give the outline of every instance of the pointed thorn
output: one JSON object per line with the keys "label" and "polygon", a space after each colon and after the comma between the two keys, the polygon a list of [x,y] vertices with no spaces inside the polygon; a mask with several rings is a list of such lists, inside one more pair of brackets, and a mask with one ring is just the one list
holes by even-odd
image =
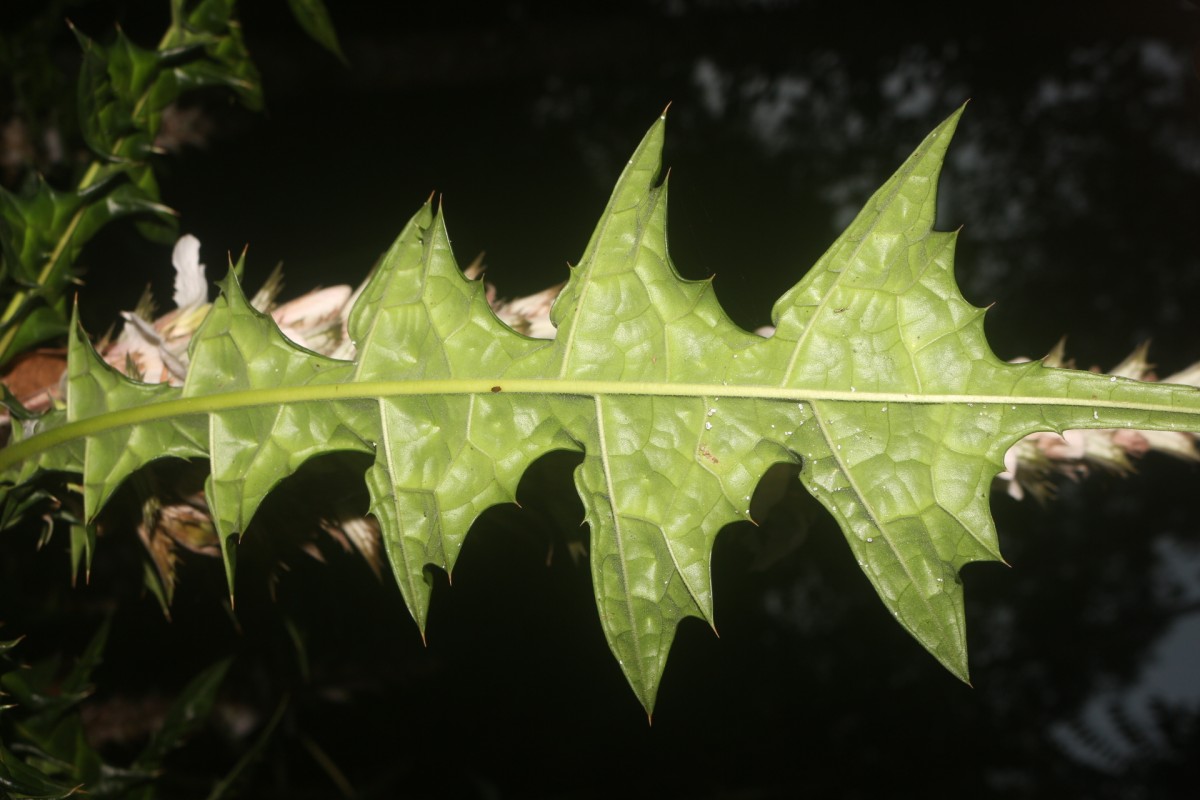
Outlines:
{"label": "pointed thorn", "polygon": [[452,571],[448,569],[446,572],[449,586],[453,587],[453,580]]}
{"label": "pointed thorn", "polygon": [[1009,568],[1013,568],[1011,564],[1005,559],[1002,557],[999,558],[1000,563]]}
{"label": "pointed thorn", "polygon": [[647,711],[647,719],[648,727],[652,727],[653,723],[653,721],[652,712]]}
{"label": "pointed thorn", "polygon": [[673,101],[669,101],[662,111],[660,115],[661,118],[665,118],[671,106]]}
{"label": "pointed thorn", "polygon": [[425,630],[423,628],[420,633],[422,643],[425,648],[428,648],[428,644]]}
{"label": "pointed thorn", "polygon": [[719,639],[721,638],[718,630],[714,622],[710,624],[713,632],[715,636]]}
{"label": "pointed thorn", "polygon": [[519,509],[523,510],[523,507],[519,501],[515,498],[512,498],[512,503]]}
{"label": "pointed thorn", "polygon": [[433,200],[433,199],[437,194],[437,190],[435,189],[430,191],[430,193],[425,202],[428,206]]}

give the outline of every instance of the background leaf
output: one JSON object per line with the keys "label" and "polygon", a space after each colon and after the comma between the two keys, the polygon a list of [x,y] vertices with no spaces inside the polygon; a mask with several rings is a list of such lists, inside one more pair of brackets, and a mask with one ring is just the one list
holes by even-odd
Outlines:
{"label": "background leaf", "polygon": [[335,30],[323,0],[288,0],[288,4],[295,19],[310,37],[345,64],[349,63],[342,50]]}

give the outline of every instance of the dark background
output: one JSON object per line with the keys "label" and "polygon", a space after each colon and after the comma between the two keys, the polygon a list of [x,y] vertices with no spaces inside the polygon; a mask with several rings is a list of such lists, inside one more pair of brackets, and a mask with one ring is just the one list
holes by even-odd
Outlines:
{"label": "dark background", "polygon": [[[715,276],[718,295],[737,323],[754,328],[929,130],[969,98],[943,177],[939,228],[962,228],[956,271],[968,300],[991,308],[986,329],[1000,357],[1041,356],[1063,335],[1080,366],[1112,366],[1148,337],[1162,376],[1200,359],[1200,10],[1191,2],[1004,3],[654,2],[329,3],[350,67],[344,67],[303,35],[281,1],[245,4],[244,35],[262,72],[268,112],[250,115],[216,94],[193,100],[213,126],[205,144],[162,161],[162,190],[217,276],[226,253],[250,244],[250,284],[282,260],[291,296],[320,284],[357,283],[431,191],[441,193],[460,262],[486,250],[490,277],[505,295],[532,293],[565,277],[564,263],[578,259],[625,159],[667,102],[672,254],[685,277]],[[325,565],[291,552],[272,600],[266,576],[281,555],[263,545],[280,526],[311,525],[288,499],[277,500],[247,537],[236,617],[223,610],[220,565],[191,559],[169,624],[141,591],[136,539],[115,533],[102,545],[90,587],[69,590],[60,542],[33,556],[28,541],[2,543],[2,617],[47,648],[84,641],[105,609],[120,608],[95,704],[112,717],[171,695],[193,672],[224,654],[236,654],[221,719],[175,766],[181,776],[217,769],[237,758],[236,724],[258,724],[287,691],[290,711],[245,797],[341,797],[337,783],[314,764],[312,744],[334,762],[360,797],[1038,797],[1191,798],[1200,776],[1200,526],[1192,509],[1200,468],[1150,456],[1129,479],[1096,474],[1044,506],[995,493],[993,504],[1007,561],[965,570],[973,688],[960,684],[893,623],[856,568],[836,527],[794,486],[756,528],[733,525],[717,542],[714,566],[718,639],[700,623],[682,626],[650,727],[608,651],[595,615],[586,563],[573,563],[566,547],[582,514],[569,481],[570,457],[541,461],[520,488],[523,509],[493,508],[472,529],[450,587],[439,576],[425,648],[389,577],[378,583],[360,560],[327,549]],[[116,226],[84,254],[93,271],[81,296],[92,329],[101,329],[151,281],[162,303],[170,296],[169,251]],[[85,5],[73,19],[89,35],[104,36],[116,19],[133,38],[152,46],[166,23],[162,2]],[[284,497],[359,496],[352,471],[342,484],[311,474],[292,480]]]}

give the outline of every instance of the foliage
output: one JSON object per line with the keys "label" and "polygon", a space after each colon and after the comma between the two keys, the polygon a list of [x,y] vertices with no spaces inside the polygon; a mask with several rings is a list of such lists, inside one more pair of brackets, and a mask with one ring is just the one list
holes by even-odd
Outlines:
{"label": "foliage", "polygon": [[[32,172],[16,192],[0,187],[0,299],[6,306],[0,318],[0,366],[37,343],[65,333],[67,316],[66,301],[80,251],[105,225],[128,215],[140,219],[143,233],[160,241],[173,241],[176,229],[174,212],[162,203],[152,160],[163,151],[159,141],[165,112],[185,94],[204,87],[222,87],[231,91],[248,109],[263,107],[259,75],[246,48],[235,12],[237,0],[171,0],[169,27],[154,50],[139,47],[119,27],[112,42],[104,45],[73,29],[83,51],[74,109],[80,134],[93,158],[70,190],[56,188],[38,172]],[[57,74],[45,52],[15,36],[0,41],[0,60],[12,76],[15,103],[33,128],[44,121],[36,119],[38,106],[52,105],[60,93],[52,78]],[[322,0],[288,0],[294,18],[319,44],[346,61]],[[60,24],[61,6],[54,2],[28,26],[46,36],[48,25]],[[50,118],[67,116],[62,111],[49,111]]]}
{"label": "foliage", "polygon": [[74,277],[73,268],[82,248],[103,227],[117,218],[134,215],[144,220],[143,232],[170,241],[175,235],[174,212],[161,203],[152,163],[164,111],[186,91],[209,86],[228,87],[249,108],[259,108],[262,102],[258,74],[246,51],[234,13],[235,0],[204,0],[194,3],[172,0],[170,26],[154,50],[139,47],[118,28],[113,43],[102,44],[74,31],[84,53],[77,88],[77,115],[81,134],[93,157],[73,191],[58,190],[36,174],[16,193],[0,189],[0,251],[4,260],[0,277],[6,307],[0,320],[0,365],[31,346],[65,332],[67,291]]}
{"label": "foliage", "polygon": [[0,710],[0,795],[5,797],[59,799],[86,793],[90,797],[142,800],[157,796],[165,758],[204,726],[230,663],[223,659],[200,672],[181,692],[166,712],[161,726],[126,768],[108,764],[86,740],[79,705],[93,693],[92,674],[101,663],[110,628],[106,619],[74,665],[64,672],[58,655],[23,668],[15,666],[10,657],[20,640],[0,642],[0,687],[11,702]]}
{"label": "foliage", "polygon": [[638,697],[650,713],[677,624],[690,615],[714,624],[709,555],[716,535],[729,522],[749,518],[749,501],[763,473],[776,462],[799,464],[802,483],[837,520],[860,566],[895,619],[956,676],[968,678],[963,599],[958,573],[967,562],[1000,559],[987,496],[1009,446],[1034,431],[1097,428],[1200,430],[1200,393],[1196,389],[997,360],[984,339],[981,311],[964,301],[952,277],[954,234],[933,231],[938,176],[959,112],[931,133],[806,276],[775,304],[770,339],[743,332],[727,320],[707,281],[684,281],[676,272],[666,249],[666,184],[657,182],[666,119],[657,120],[629,161],[589,244],[553,308],[554,341],[522,337],[499,322],[486,302],[483,284],[465,279],[453,259],[442,214],[427,204],[411,219],[368,282],[348,318],[354,360],[328,358],[294,345],[244,298],[235,268],[190,346],[188,372],[181,387],[132,381],[100,360],[77,324],[71,328],[66,407],[14,428],[14,440],[0,456],[6,480],[21,488],[46,470],[82,473],[85,523],[91,524],[125,479],[162,457],[205,459],[212,465],[206,488],[232,591],[236,542],[271,489],[313,456],[340,450],[373,456],[365,478],[395,577],[423,634],[433,581],[431,565],[451,573],[468,529],[484,508],[513,500],[517,481],[533,460],[552,450],[583,451],[575,479],[590,527],[593,589],[606,639]]}

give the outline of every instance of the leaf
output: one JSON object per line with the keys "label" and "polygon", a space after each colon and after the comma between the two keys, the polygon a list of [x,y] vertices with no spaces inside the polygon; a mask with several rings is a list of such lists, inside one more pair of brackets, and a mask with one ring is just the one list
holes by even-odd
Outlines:
{"label": "leaf", "polygon": [[288,0],[289,7],[295,19],[311,38],[336,57],[344,64],[348,65],[348,61],[343,51],[323,0]]}
{"label": "leaf", "polygon": [[101,662],[111,625],[111,618],[106,618],[75,665],[64,675],[60,675],[61,658],[56,655],[38,662],[27,669],[12,671],[0,675],[0,684],[5,692],[11,694],[27,712],[26,729],[46,738],[61,719],[92,693],[91,674]]}
{"label": "leaf", "polygon": [[222,798],[230,797],[239,780],[261,759],[277,728],[289,706],[289,698],[286,694],[277,705],[272,715],[263,726],[254,740],[227,774],[215,783],[206,800],[222,800]]}
{"label": "leaf", "polygon": [[27,765],[0,743],[0,789],[5,797],[10,797],[16,800],[59,800],[76,795],[81,787],[75,787],[52,780],[36,769]]}
{"label": "leaf", "polygon": [[891,615],[956,676],[968,678],[961,569],[968,562],[1001,558],[987,495],[1008,446],[1032,431],[1116,427],[1162,430],[1200,430],[1200,391],[997,359],[984,340],[981,311],[963,300],[952,275],[955,234],[933,231],[937,178],[960,111],[933,131],[812,269],[772,310],[776,334],[767,340],[740,330],[726,317],[709,282],[680,279],[666,248],[667,185],[658,181],[665,118],[653,125],[625,168],[591,240],[553,308],[554,341],[529,339],[503,326],[489,310],[481,283],[465,280],[453,259],[443,217],[427,203],[404,229],[367,284],[349,316],[354,361],[329,359],[290,343],[270,319],[249,306],[233,273],[191,344],[189,372],[183,387],[138,384],[104,365],[75,325],[70,346],[66,411],[31,424],[0,456],[0,471],[17,485],[42,469],[74,469],[83,472],[85,521],[91,521],[127,476],[162,457],[205,458],[212,464],[207,494],[233,583],[235,543],[272,487],[313,456],[342,449],[374,454],[366,479],[393,571],[423,636],[436,567],[451,573],[470,524],[488,506],[512,501],[519,477],[533,460],[554,449],[583,451],[575,479],[591,530],[591,570],[602,630],[630,684],[649,713],[678,623],[690,616],[714,623],[710,554],[716,534],[730,522],[749,519],[749,500],[766,469],[779,462],[799,464],[801,481],[838,522],[856,559]]}
{"label": "leaf", "polygon": [[163,723],[134,762],[133,769],[149,772],[157,770],[166,756],[181,745],[183,741],[193,735],[206,722],[216,699],[216,695],[233,660],[223,659],[209,667],[192,679],[174,701],[168,710]]}

